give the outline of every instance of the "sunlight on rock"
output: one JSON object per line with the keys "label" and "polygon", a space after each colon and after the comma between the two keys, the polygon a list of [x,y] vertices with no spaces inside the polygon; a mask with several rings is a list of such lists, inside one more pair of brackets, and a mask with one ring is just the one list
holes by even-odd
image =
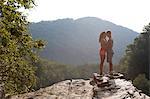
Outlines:
{"label": "sunlight on rock", "polygon": [[33,92],[19,95],[15,96],[12,96],[11,99],[150,99],[147,95],[144,94],[139,90],[135,87],[133,85],[131,81],[126,81],[128,80],[123,79],[122,74],[117,73],[113,75],[109,75],[107,74],[103,76],[98,75],[100,74],[94,73],[93,74],[93,78],[92,78],[89,80],[78,79],[68,80],[56,83],[49,87],[43,88],[40,89],[40,90]]}

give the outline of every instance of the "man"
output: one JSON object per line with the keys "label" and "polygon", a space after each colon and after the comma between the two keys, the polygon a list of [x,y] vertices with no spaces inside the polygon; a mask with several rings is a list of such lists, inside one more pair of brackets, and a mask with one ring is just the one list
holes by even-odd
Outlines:
{"label": "man", "polygon": [[113,49],[113,40],[111,35],[111,31],[107,31],[107,33],[106,33],[108,38],[109,38],[108,42],[107,43],[107,61],[109,64],[109,73],[112,74],[113,68],[112,58],[114,53],[112,47]]}

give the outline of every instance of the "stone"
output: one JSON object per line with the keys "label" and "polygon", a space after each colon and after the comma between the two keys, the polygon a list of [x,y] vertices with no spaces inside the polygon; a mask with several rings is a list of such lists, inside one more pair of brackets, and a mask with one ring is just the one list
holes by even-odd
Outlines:
{"label": "stone", "polygon": [[[77,79],[62,81],[45,88],[41,88],[41,89],[34,92],[27,93],[14,96],[13,96],[9,99],[150,99],[150,97],[146,95],[139,90],[135,87],[133,85],[131,81],[128,81],[117,76],[117,74],[113,75],[117,77],[115,77],[112,79],[105,75],[104,76],[100,76],[100,75],[96,73],[92,75],[94,77],[89,80]],[[96,82],[94,81],[95,79],[96,81]],[[100,86],[97,85],[99,84]],[[97,80],[98,79],[100,80]]]}

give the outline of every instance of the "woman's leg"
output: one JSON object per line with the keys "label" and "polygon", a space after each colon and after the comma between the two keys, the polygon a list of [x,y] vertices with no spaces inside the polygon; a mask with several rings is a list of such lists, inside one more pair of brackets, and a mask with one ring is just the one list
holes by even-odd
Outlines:
{"label": "woman's leg", "polygon": [[103,73],[103,66],[105,58],[105,55],[101,55],[100,53],[100,59],[101,57],[100,64],[100,75],[104,74]]}

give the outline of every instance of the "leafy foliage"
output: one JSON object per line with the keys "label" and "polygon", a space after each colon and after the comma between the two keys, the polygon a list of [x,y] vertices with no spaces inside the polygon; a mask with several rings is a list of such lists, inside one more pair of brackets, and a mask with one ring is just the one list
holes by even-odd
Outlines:
{"label": "leafy foliage", "polygon": [[37,81],[35,89],[39,89],[39,88],[48,86],[54,83],[58,82],[67,78],[68,78],[70,72],[68,71],[70,70],[68,66],[67,65],[59,64],[55,62],[49,61],[43,59],[39,60],[35,65],[37,66],[36,74],[37,78]]}
{"label": "leafy foliage", "polygon": [[149,89],[150,87],[150,81],[148,81],[148,78],[147,80],[144,74],[140,74],[134,79],[133,83],[137,88],[143,90],[143,92],[144,92],[150,95]]}
{"label": "leafy foliage", "polygon": [[32,50],[34,49],[37,48],[42,48],[40,47],[44,46],[41,40],[36,41],[32,39],[31,35],[28,33],[27,28],[28,23],[26,19],[26,16],[22,13],[24,12],[19,11],[19,9],[23,9],[26,10],[32,8],[34,5],[34,1],[32,0],[1,0],[0,5],[0,76],[1,80],[0,83],[3,84],[4,84],[4,89],[6,93],[11,94],[16,94],[26,92],[30,90],[35,83],[36,81],[35,71],[35,67],[33,65],[33,61],[35,61],[38,59],[36,55],[36,52]]}
{"label": "leafy foliage", "polygon": [[[138,36],[140,37],[135,38],[134,43],[127,46],[126,52],[125,56],[121,59],[120,64],[120,71],[126,74],[126,75],[129,79],[134,80],[135,85],[139,88],[143,90],[143,91],[147,93],[148,90],[149,92],[149,90],[146,85],[143,85],[141,84],[148,83],[148,80],[150,80],[149,69],[150,71],[149,62],[149,48],[150,32],[150,25],[149,23],[146,27],[145,25],[143,32]],[[141,75],[139,74],[144,74],[142,75]],[[144,75],[145,75],[146,76],[142,76]],[[138,75],[140,76],[137,76]]]}
{"label": "leafy foliage", "polygon": [[92,76],[93,72],[98,72],[98,65],[96,64],[87,64],[80,66],[76,66],[76,67],[68,65],[66,65],[58,63],[51,61],[49,61],[45,59],[41,59],[35,64],[37,67],[36,73],[37,79],[37,81],[35,89],[36,90],[42,87],[46,87],[55,83],[61,81],[69,79],[80,79],[80,78],[84,79],[88,79]]}
{"label": "leafy foliage", "polygon": [[126,68],[121,71],[125,71],[128,74],[129,78],[133,79],[139,74],[146,74],[146,77],[148,80],[149,76],[149,59],[148,61],[149,57],[148,55],[149,51],[149,40],[150,36],[149,38],[150,32],[150,24],[148,25],[144,28],[144,29],[143,33],[139,34],[141,35],[135,39],[133,44],[128,45],[127,47],[125,56],[123,58],[120,63],[122,68]]}

